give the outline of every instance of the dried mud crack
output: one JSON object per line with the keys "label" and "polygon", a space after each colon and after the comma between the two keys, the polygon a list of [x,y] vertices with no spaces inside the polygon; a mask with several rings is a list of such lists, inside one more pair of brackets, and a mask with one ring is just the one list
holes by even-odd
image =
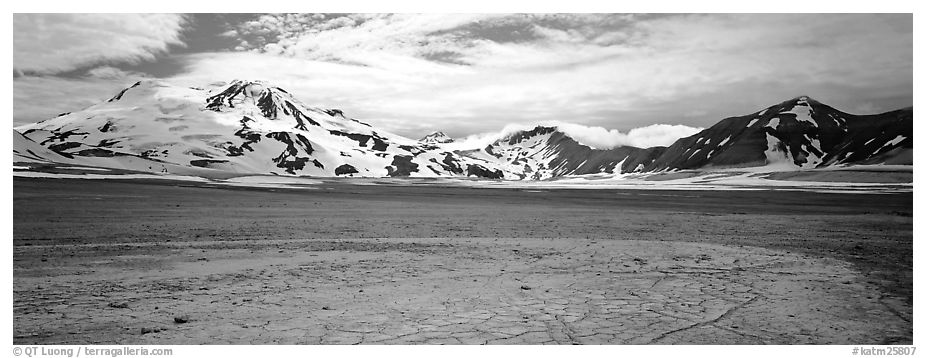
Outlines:
{"label": "dried mud crack", "polygon": [[815,344],[908,343],[912,340],[909,307],[865,280],[847,262],[768,249],[700,243],[616,240],[511,238],[436,238],[426,239],[264,240],[178,242],[156,244],[14,246],[14,344],[201,344],[707,344]]}

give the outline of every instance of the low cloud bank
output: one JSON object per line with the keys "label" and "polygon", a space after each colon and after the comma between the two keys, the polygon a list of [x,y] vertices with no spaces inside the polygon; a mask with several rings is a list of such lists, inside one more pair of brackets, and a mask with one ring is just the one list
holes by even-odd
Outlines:
{"label": "low cloud bank", "polygon": [[670,145],[680,138],[687,137],[700,132],[704,128],[681,125],[655,124],[632,129],[625,133],[612,129],[596,126],[590,126],[554,121],[547,121],[531,125],[521,124],[513,124],[505,126],[501,131],[471,135],[460,139],[455,142],[444,145],[445,148],[452,150],[460,150],[481,148],[517,132],[530,130],[538,126],[555,127],[580,143],[598,149],[609,149],[621,146],[631,146],[644,148]]}

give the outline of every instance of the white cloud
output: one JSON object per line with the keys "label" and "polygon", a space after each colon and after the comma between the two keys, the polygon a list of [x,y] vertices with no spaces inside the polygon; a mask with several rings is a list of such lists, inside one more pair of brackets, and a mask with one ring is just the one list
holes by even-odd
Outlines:
{"label": "white cloud", "polygon": [[83,77],[65,78],[54,76],[23,76],[15,78],[13,82],[13,91],[14,99],[13,118],[14,126],[31,123],[51,118],[61,113],[76,111],[101,102],[110,98],[124,88],[141,79],[151,77],[146,74],[137,72],[129,72],[107,66],[89,69]]}
{"label": "white cloud", "polygon": [[87,71],[87,76],[93,78],[108,80],[122,80],[130,77],[135,78],[150,77],[145,74],[137,72],[126,71],[110,66],[100,66]]}
{"label": "white cloud", "polygon": [[[310,106],[342,108],[349,115],[386,129],[414,136],[422,127],[418,124],[427,123],[433,113],[427,101],[427,90],[444,84],[453,69],[449,69],[433,79],[417,75],[371,67],[345,65],[336,63],[254,53],[205,53],[180,57],[189,71],[167,80],[182,85],[199,85],[219,80],[228,81],[234,79],[261,79],[285,89]],[[420,59],[422,71],[445,71],[441,67]],[[442,112],[451,116],[467,111],[462,108],[445,108]]]}
{"label": "white cloud", "polygon": [[507,137],[517,132],[530,130],[538,126],[555,127],[580,143],[596,149],[608,149],[623,146],[631,146],[645,148],[670,145],[680,138],[691,136],[704,129],[682,125],[656,124],[632,129],[625,133],[613,129],[554,121],[546,121],[533,124],[509,124],[499,131],[472,135],[460,139],[452,143],[443,145],[446,149],[459,150],[482,148],[496,141]]}
{"label": "white cloud", "polygon": [[169,45],[183,45],[180,32],[185,21],[182,15],[170,14],[13,14],[14,26],[14,67],[17,71],[44,74],[50,74],[68,71],[95,64],[120,62],[135,63],[141,60],[154,60],[155,55],[166,52]]}
{"label": "white cloud", "polygon": [[[246,47],[259,51],[318,60],[335,60],[387,68],[404,63],[395,63],[396,57],[413,57],[433,51],[456,50],[463,44],[436,33],[479,21],[505,16],[489,14],[354,14],[320,19],[312,14],[287,14],[282,15],[265,15],[255,20],[241,24],[237,30],[246,43]],[[392,56],[381,57],[387,54]]]}
{"label": "white cloud", "polygon": [[[743,14],[675,15],[583,15],[363,14],[345,15],[265,15],[221,35],[238,39],[242,52],[199,53],[175,56],[185,71],[167,80],[183,85],[198,85],[237,78],[265,79],[289,91],[311,106],[342,108],[349,115],[386,129],[415,139],[437,129],[460,136],[493,131],[512,123],[569,122],[601,130],[573,130],[587,135],[584,141],[607,147],[614,143],[648,146],[685,134],[691,128],[712,125],[721,118],[749,113],[794,96],[807,94],[838,108],[866,102],[891,110],[882,100],[912,97],[912,15],[820,14],[755,15]],[[69,67],[76,61],[63,61],[67,66],[50,61],[44,68]],[[605,128],[636,128],[640,131],[612,132]],[[647,126],[653,123],[686,124],[676,127]],[[94,58],[78,50],[74,59]],[[155,36],[170,44],[170,36]],[[111,38],[113,31],[106,30],[104,38]]]}
{"label": "white cloud", "polygon": [[679,125],[655,124],[649,126],[631,129],[627,134],[627,142],[631,145],[640,147],[663,146],[669,146],[679,139],[693,135],[703,130],[704,128]]}
{"label": "white cloud", "polygon": [[[363,14],[343,16],[292,15],[264,16],[236,30],[254,54],[205,54],[188,57],[190,73],[178,77],[205,77],[209,81],[239,76],[266,78],[318,105],[341,107],[361,119],[414,138],[436,129],[476,134],[509,124],[554,120],[614,128],[660,123],[709,125],[724,117],[743,114],[797,95],[806,94],[843,103],[866,87],[877,93],[910,93],[912,88],[912,23],[907,15],[773,14],[727,14],[659,16],[607,15],[401,14],[397,15]],[[446,62],[430,58],[436,53],[446,53]]]}

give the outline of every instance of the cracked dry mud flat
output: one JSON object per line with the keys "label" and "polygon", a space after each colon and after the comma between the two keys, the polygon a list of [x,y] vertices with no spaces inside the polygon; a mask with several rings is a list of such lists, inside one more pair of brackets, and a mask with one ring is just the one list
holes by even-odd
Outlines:
{"label": "cracked dry mud flat", "polygon": [[[861,344],[910,343],[912,335],[911,309],[866,282],[844,261],[760,248],[699,243],[615,240],[512,238],[430,239],[261,240],[28,246],[14,247],[14,255],[21,261],[14,266],[14,344],[29,344],[463,344]],[[174,317],[189,318],[188,322],[175,324]]]}

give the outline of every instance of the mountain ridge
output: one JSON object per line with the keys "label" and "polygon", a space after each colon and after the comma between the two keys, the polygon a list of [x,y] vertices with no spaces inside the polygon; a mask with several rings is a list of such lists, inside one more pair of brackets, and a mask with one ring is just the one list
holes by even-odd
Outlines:
{"label": "mountain ridge", "polygon": [[[902,109],[879,114],[862,116],[845,113],[805,96],[799,96],[745,116],[728,117],[694,135],[677,140],[651,165],[643,169],[647,171],[695,169],[707,166],[756,166],[777,164],[783,168],[800,169],[866,162],[876,162],[882,148],[889,143],[891,148],[912,148],[912,108],[908,111]],[[891,143],[898,138],[899,142]]]}
{"label": "mountain ridge", "polygon": [[912,107],[873,115],[858,116],[842,112],[806,96],[797,96],[748,115],[724,118],[712,126],[665,147],[640,148],[631,146],[599,149],[583,144],[555,126],[541,126],[511,133],[481,148],[446,150],[442,146],[455,141],[442,132],[434,132],[418,140],[409,139],[346,116],[340,109],[307,106],[283,89],[262,81],[237,80],[211,89],[175,87],[156,80],[138,82],[120,91],[108,101],[33,124],[14,128],[14,161],[63,162],[153,172],[183,173],[191,169],[248,174],[385,177],[417,176],[422,177],[468,176],[490,179],[539,180],[576,175],[646,173],[721,167],[764,166],[781,170],[800,170],[838,165],[887,163],[912,165]]}
{"label": "mountain ridge", "polygon": [[457,155],[448,151],[434,150],[417,141],[374,128],[368,124],[345,116],[341,110],[307,106],[284,90],[258,81],[235,80],[224,86],[209,90],[171,86],[159,81],[138,82],[105,102],[34,124],[18,127],[24,136],[67,158],[98,166],[154,172],[183,172],[182,167],[195,167],[228,172],[288,175],[383,177],[407,172],[403,167],[422,167],[416,174],[423,176],[463,175],[471,173],[494,172],[478,160]]}

